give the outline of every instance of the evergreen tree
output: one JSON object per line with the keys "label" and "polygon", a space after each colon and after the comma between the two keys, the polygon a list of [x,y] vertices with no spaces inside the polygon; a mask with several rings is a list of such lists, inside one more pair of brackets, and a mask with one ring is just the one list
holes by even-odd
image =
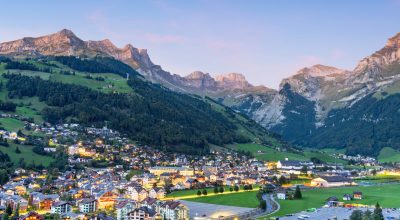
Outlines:
{"label": "evergreen tree", "polygon": [[208,193],[206,189],[203,189],[202,193],[203,195],[207,195]]}
{"label": "evergreen tree", "polygon": [[233,188],[231,186],[229,189],[230,192],[233,192]]}
{"label": "evergreen tree", "polygon": [[15,150],[16,155],[17,154],[20,154],[21,152],[18,146],[17,146]]}
{"label": "evergreen tree", "polygon": [[362,219],[363,220],[372,220],[372,212],[371,211],[367,209],[363,214]]}
{"label": "evergreen tree", "polygon": [[4,213],[2,217],[2,220],[9,220],[10,219],[8,214],[6,213]]}
{"label": "evergreen tree", "polygon": [[9,217],[12,213],[12,208],[10,204],[8,204],[6,208],[5,213],[8,214]]}
{"label": "evergreen tree", "polygon": [[375,206],[375,209],[373,213],[373,219],[376,220],[384,220],[384,216],[383,215],[382,210],[378,202],[377,203]]}
{"label": "evergreen tree", "polygon": [[198,190],[197,193],[198,196],[202,196],[200,195],[202,194],[200,190]]}
{"label": "evergreen tree", "polygon": [[222,193],[224,192],[224,188],[222,186],[219,188],[219,192]]}
{"label": "evergreen tree", "polygon": [[19,217],[19,211],[20,205],[18,202],[16,209],[14,211],[13,217]]}
{"label": "evergreen tree", "polygon": [[296,189],[294,194],[294,198],[297,199],[302,199],[302,195],[301,190],[299,186],[296,186]]}
{"label": "evergreen tree", "polygon": [[218,187],[215,187],[214,189],[214,193],[217,194],[218,194],[219,190],[218,191]]}
{"label": "evergreen tree", "polygon": [[237,192],[240,190],[239,186],[237,185],[234,186],[234,191]]}
{"label": "evergreen tree", "polygon": [[363,214],[361,210],[354,210],[351,215],[350,218],[350,220],[362,220],[362,214]]}

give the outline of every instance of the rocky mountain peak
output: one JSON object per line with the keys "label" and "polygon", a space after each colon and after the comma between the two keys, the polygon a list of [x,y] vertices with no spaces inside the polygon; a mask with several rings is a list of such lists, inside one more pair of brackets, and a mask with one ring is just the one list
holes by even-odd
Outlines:
{"label": "rocky mountain peak", "polygon": [[298,71],[296,75],[308,75],[314,77],[322,77],[334,75],[339,74],[343,74],[348,73],[348,71],[336,68],[336,67],[329,66],[318,64],[310,67],[306,67]]}
{"label": "rocky mountain peak", "polygon": [[204,78],[212,79],[212,77],[208,74],[210,73],[206,73],[199,71],[195,71],[189,74],[190,75],[185,76],[186,79],[193,80],[206,79]]}
{"label": "rocky mountain peak", "polygon": [[400,32],[398,33],[394,36],[388,39],[388,40],[385,47],[396,47],[396,48],[400,47]]}
{"label": "rocky mountain peak", "polygon": [[253,86],[246,80],[245,76],[239,73],[227,73],[229,74],[224,74],[216,76],[215,79],[219,85],[219,86],[223,88],[236,89],[241,89]]}

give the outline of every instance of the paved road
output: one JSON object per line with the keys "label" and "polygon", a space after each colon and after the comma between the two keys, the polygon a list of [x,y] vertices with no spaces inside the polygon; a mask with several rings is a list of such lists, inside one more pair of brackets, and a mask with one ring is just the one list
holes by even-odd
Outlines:
{"label": "paved road", "polygon": [[218,218],[220,216],[228,216],[237,214],[253,210],[252,208],[247,208],[232,206],[228,206],[212,204],[203,203],[195,202],[191,202],[183,200],[179,200],[179,201],[188,206],[189,210],[190,217],[191,219],[197,216],[197,217],[201,217],[206,214],[206,217],[214,218]]}
{"label": "paved road", "polygon": [[[351,214],[355,209],[343,208],[337,207],[339,208],[321,208],[317,209],[317,212],[309,213],[311,212],[301,212],[291,216],[280,217],[279,219],[282,220],[295,220],[299,219],[300,216],[309,216],[306,220],[326,220],[330,219],[331,220],[335,217],[339,220],[349,219],[349,218]],[[394,219],[398,219],[400,216],[400,210],[393,211],[390,209],[384,209],[383,212],[385,218],[390,217],[394,217]],[[359,208],[360,210],[364,211],[367,209],[365,208]],[[370,209],[371,212],[373,212],[373,209]]]}

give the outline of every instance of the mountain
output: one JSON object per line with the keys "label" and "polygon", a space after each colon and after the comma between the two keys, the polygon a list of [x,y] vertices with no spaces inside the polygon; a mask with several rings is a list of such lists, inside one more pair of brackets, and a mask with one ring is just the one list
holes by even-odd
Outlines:
{"label": "mountain", "polygon": [[146,49],[138,49],[129,44],[121,48],[116,47],[111,41],[107,39],[99,41],[84,41],[79,38],[70,30],[64,29],[56,33],[35,38],[31,37],[27,37],[17,40],[0,44],[0,54],[6,55],[35,57],[46,56],[85,56],[89,57],[100,56],[110,56],[129,65],[141,74],[147,79],[153,82],[158,83],[177,91],[192,93],[206,93],[219,91],[223,90],[240,89],[251,87],[242,74],[236,73],[223,74],[213,78],[209,74],[198,71],[192,73],[185,77],[165,71],[160,66],[153,63],[150,58]]}
{"label": "mountain", "polygon": [[400,131],[396,125],[400,124],[399,115],[400,104],[398,100],[400,92],[400,33],[389,39],[383,48],[360,61],[353,71],[344,70],[333,67],[321,65],[316,65],[302,69],[292,76],[282,80],[278,91],[261,94],[253,93],[240,95],[231,107],[247,114],[262,125],[280,134],[286,139],[296,144],[308,147],[329,147],[346,148],[349,153],[359,153],[376,155],[382,147],[388,146],[400,148],[397,142]]}
{"label": "mountain", "polygon": [[[78,122],[85,125],[108,126],[119,131],[130,138],[140,143],[162,148],[169,151],[200,154],[207,153],[211,146],[223,147],[229,144],[256,142],[276,147],[289,146],[249,118],[233,111],[210,98],[176,92],[147,80],[136,71],[152,64],[145,50],[137,49],[129,45],[121,49],[114,46],[109,40],[97,41],[82,41],[70,31],[63,30],[55,34],[36,38],[28,38],[0,44],[0,90],[3,106],[13,106],[17,103],[33,112],[31,121],[40,118],[52,123],[69,122]],[[185,78],[181,77],[178,79],[187,79],[186,83],[191,82],[191,87],[218,89],[228,84],[234,86],[247,85],[244,81],[244,77],[237,74],[226,75],[220,80],[215,80],[207,74],[193,73]],[[26,113],[14,108],[15,113],[28,117]],[[141,67],[134,70],[135,64]],[[129,73],[128,79],[125,73]]]}
{"label": "mountain", "polygon": [[69,56],[78,56],[91,58],[100,56],[111,57],[123,62],[133,68],[149,81],[160,84],[174,91],[184,93],[210,97],[218,102],[246,115],[264,127],[278,133],[287,140],[300,146],[321,148],[326,147],[346,148],[350,154],[360,153],[374,155],[384,146],[400,148],[397,139],[400,133],[395,125],[400,123],[397,98],[400,92],[400,33],[389,39],[384,47],[371,55],[361,60],[353,70],[345,70],[325,65],[316,65],[302,69],[290,77],[282,80],[278,90],[271,89],[263,86],[255,86],[250,84],[242,74],[234,73],[224,74],[214,77],[207,73],[196,71],[186,76],[182,76],[168,72],[152,62],[145,49],[138,49],[129,44],[122,48],[118,48],[108,40],[96,41],[84,41],[78,38],[70,30],[63,30],[54,34],[36,38],[26,38],[0,44],[0,54],[16,57]]}

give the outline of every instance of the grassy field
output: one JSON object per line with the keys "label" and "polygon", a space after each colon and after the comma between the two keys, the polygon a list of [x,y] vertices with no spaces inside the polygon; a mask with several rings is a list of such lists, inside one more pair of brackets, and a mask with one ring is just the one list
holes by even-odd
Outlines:
{"label": "grassy field", "polygon": [[[2,153],[7,153],[14,164],[14,166],[18,165],[19,160],[23,157],[26,163],[26,164],[30,164],[34,161],[35,165],[41,164],[45,166],[47,166],[52,162],[55,160],[52,157],[40,155],[37,154],[32,151],[33,146],[10,144],[10,146],[8,147],[0,146],[0,151],[4,152]],[[20,154],[15,153],[15,152],[17,145],[21,152]]]}
{"label": "grassy field", "polygon": [[232,206],[244,207],[253,208],[257,207],[259,203],[256,197],[256,195],[257,191],[251,191],[249,192],[238,193],[232,194],[221,194],[217,196],[202,197],[187,199],[184,199],[188,201],[207,203]]}
{"label": "grassy field", "polygon": [[[303,200],[278,200],[278,201],[282,208],[273,216],[282,216],[288,214],[296,213],[310,208],[316,208],[320,207],[325,204],[325,200],[331,196],[336,196],[341,201],[347,203],[355,203],[367,205],[375,205],[378,201],[382,207],[393,208],[400,208],[400,191],[398,190],[400,186],[399,184],[387,184],[379,186],[357,187],[352,187],[329,189],[321,189],[305,191],[302,192],[303,196]],[[363,192],[364,197],[362,200],[342,201],[342,196],[347,193],[352,194],[353,191],[359,191]]]}
{"label": "grassy field", "polygon": [[[237,144],[229,145],[230,148],[236,150],[242,150],[251,152],[256,159],[267,161],[274,161],[283,160],[287,157],[290,160],[309,160],[312,156],[320,159],[323,161],[328,162],[345,163],[343,160],[332,157],[328,154],[321,152],[305,150],[303,154],[292,153],[286,152],[281,152],[269,147],[264,146],[257,144],[251,143],[249,144]],[[258,153],[258,151],[262,151],[264,153]]]}
{"label": "grassy field", "polygon": [[[197,193],[198,189],[194,189],[190,190],[186,190],[174,191],[171,193],[166,195],[166,198],[174,198],[186,196],[190,196],[197,195]],[[215,189],[213,188],[206,188],[208,194],[210,195],[214,194],[213,190]],[[229,186],[224,186],[225,193],[226,192],[228,192],[230,188]],[[253,187],[255,190],[257,187],[257,190],[259,186],[255,185]],[[240,186],[240,190],[243,190],[243,186]],[[203,190],[202,188],[201,191]]]}
{"label": "grassy field", "polygon": [[16,119],[10,118],[0,118],[0,126],[4,128],[8,131],[12,131],[17,132],[19,130],[24,128],[24,123],[21,121]]}
{"label": "grassy field", "polygon": [[400,152],[394,149],[389,147],[384,147],[386,148],[382,148],[378,156],[378,161],[381,162],[400,162]]}

